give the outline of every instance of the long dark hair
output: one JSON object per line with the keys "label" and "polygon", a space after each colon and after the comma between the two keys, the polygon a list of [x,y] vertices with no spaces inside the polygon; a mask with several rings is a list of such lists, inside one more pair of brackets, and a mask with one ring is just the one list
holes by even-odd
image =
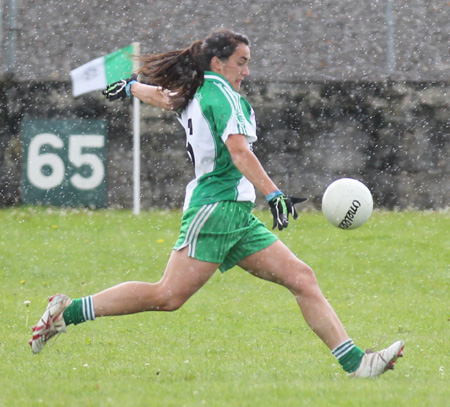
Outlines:
{"label": "long dark hair", "polygon": [[198,87],[204,84],[204,72],[210,69],[211,60],[215,56],[225,61],[235,52],[237,47],[242,43],[249,45],[249,41],[244,35],[236,33],[226,29],[214,30],[208,37],[203,40],[197,41],[191,44],[188,48],[157,54],[140,56],[139,60],[143,62],[143,66],[136,72],[143,76],[144,82],[155,84],[174,93],[171,97],[172,107],[174,111],[183,110],[194,96]]}

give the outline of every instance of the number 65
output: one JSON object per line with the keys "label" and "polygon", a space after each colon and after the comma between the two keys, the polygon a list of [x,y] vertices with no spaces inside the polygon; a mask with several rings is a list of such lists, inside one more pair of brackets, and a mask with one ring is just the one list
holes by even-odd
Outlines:
{"label": "number 65", "polygon": [[[36,187],[45,190],[54,188],[62,184],[65,174],[65,167],[64,162],[58,154],[52,153],[41,153],[41,149],[44,145],[48,145],[56,149],[62,149],[65,143],[56,135],[49,133],[42,133],[33,138],[29,146],[27,172],[27,176],[30,182]],[[82,190],[88,190],[93,189],[100,185],[104,178],[105,170],[103,163],[99,156],[91,153],[83,153],[83,148],[103,148],[105,143],[104,136],[98,135],[69,135],[68,157],[69,161],[77,168],[87,165],[92,169],[90,177],[84,177],[77,173],[70,178],[70,183],[76,188]],[[52,170],[48,175],[43,172],[44,167],[48,167]]]}

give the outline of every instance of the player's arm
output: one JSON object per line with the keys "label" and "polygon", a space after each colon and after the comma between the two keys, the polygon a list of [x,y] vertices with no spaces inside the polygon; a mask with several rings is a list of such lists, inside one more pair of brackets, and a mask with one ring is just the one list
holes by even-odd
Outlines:
{"label": "player's arm", "polygon": [[273,218],[273,228],[278,227],[279,230],[282,230],[288,226],[288,219],[290,214],[296,220],[298,215],[295,209],[294,204],[307,200],[304,198],[296,198],[291,196],[287,196],[282,193],[268,175],[262,166],[259,160],[249,148],[247,141],[245,136],[240,134],[229,135],[225,143],[230,153],[233,163],[239,170],[266,198],[271,210]]}
{"label": "player's arm", "polygon": [[101,93],[110,101],[129,98],[133,96],[150,105],[166,110],[172,110],[172,105],[170,99],[171,92],[167,90],[164,90],[160,87],[153,85],[144,84],[137,81],[137,75],[133,74],[129,79],[124,79],[113,83],[107,86],[107,88]]}
{"label": "player's arm", "polygon": [[130,91],[131,95],[136,97],[145,103],[165,110],[172,110],[172,105],[170,101],[170,91],[164,90],[160,87],[152,85],[149,85],[137,82],[134,82],[130,87]]}
{"label": "player's arm", "polygon": [[275,184],[270,178],[253,152],[249,149],[246,137],[245,135],[237,134],[229,135],[225,143],[228,149],[234,164],[245,177],[265,196],[269,195],[269,194],[278,190],[277,186]]}

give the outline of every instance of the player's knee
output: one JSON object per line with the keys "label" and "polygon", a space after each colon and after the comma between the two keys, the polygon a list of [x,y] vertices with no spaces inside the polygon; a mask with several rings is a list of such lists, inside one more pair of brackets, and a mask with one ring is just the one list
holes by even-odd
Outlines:
{"label": "player's knee", "polygon": [[318,288],[318,282],[313,269],[309,266],[303,263],[298,266],[295,275],[291,289],[295,294],[301,295],[306,293],[310,293],[314,291]]}
{"label": "player's knee", "polygon": [[308,287],[310,288],[314,288],[318,287],[318,281],[316,276],[314,272],[311,267],[307,266],[305,270],[306,278]]}
{"label": "player's knee", "polygon": [[181,308],[182,306],[186,301],[184,298],[176,297],[170,297],[166,298],[162,301],[161,302],[158,308],[159,311],[173,312]]}

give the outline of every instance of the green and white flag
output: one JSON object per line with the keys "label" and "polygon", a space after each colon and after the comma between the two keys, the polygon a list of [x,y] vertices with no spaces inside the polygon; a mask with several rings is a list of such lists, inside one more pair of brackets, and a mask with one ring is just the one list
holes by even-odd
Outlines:
{"label": "green and white flag", "polygon": [[133,69],[133,62],[130,55],[133,54],[133,46],[129,45],[105,56],[93,60],[70,72],[73,88],[73,97],[95,90],[104,89],[107,85],[120,80],[128,78],[131,76]]}

